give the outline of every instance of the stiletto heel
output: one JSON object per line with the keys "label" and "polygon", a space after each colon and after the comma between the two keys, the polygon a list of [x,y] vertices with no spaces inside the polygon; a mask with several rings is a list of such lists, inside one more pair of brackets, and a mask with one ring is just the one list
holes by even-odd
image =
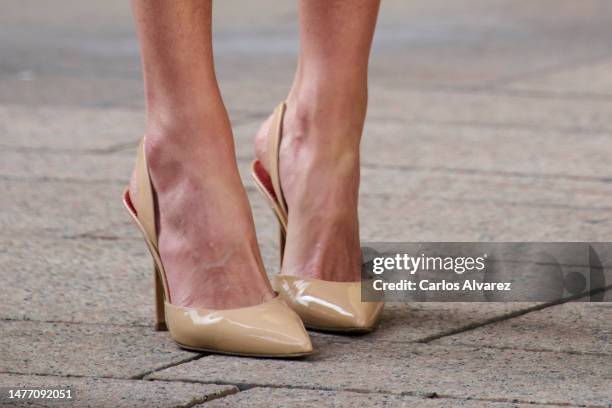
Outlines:
{"label": "stiletto heel", "polygon": [[279,241],[279,255],[280,265],[282,266],[283,257],[284,255],[284,251],[286,240],[285,231],[279,223],[278,233]]}
{"label": "stiletto heel", "polygon": [[[290,307],[296,311],[308,328],[327,331],[346,332],[365,332],[373,330],[384,307],[384,302],[361,302],[361,282],[334,282],[311,278],[278,274],[272,278],[272,285],[287,302]],[[279,171],[279,153],[282,134],[282,122],[286,107],[284,101],[275,110],[272,117],[268,138],[269,172],[265,170],[261,163],[256,159],[251,165],[251,175],[257,188],[269,204],[279,222],[280,258],[282,264],[286,236],[288,217],[288,209],[281,187]]]}
{"label": "stiletto heel", "polygon": [[161,277],[161,273],[158,269],[154,262],[153,268],[154,274],[155,293],[156,323],[155,327],[156,331],[168,331],[167,326],[165,320],[164,301],[163,282]]}
{"label": "stiletto heel", "polygon": [[214,310],[199,308],[184,307],[172,304],[171,296],[158,246],[155,216],[155,199],[146,161],[143,139],[139,145],[135,169],[138,191],[135,197],[131,197],[128,189],[125,190],[123,198],[124,205],[135,223],[141,231],[154,261],[156,309],[156,330],[169,330],[173,339],[183,348],[198,351],[247,356],[268,357],[293,357],[302,356],[312,353],[312,346],[308,335],[299,317],[278,295],[271,300],[258,305],[235,309]]}

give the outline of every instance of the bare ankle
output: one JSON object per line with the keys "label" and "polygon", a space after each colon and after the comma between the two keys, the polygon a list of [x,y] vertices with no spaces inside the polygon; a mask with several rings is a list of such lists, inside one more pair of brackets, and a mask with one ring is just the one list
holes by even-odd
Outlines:
{"label": "bare ankle", "polygon": [[167,107],[163,105],[147,106],[146,148],[151,150],[152,155],[156,147],[169,148],[178,153],[188,153],[205,146],[208,151],[214,150],[219,146],[228,146],[232,144],[232,133],[229,118],[220,96],[198,100],[186,101],[176,106]]}
{"label": "bare ankle", "polygon": [[[289,164],[292,168],[295,163],[300,163],[303,169],[313,165],[329,165],[331,171],[334,163],[338,169],[345,169],[347,174],[352,174],[359,162],[359,149],[367,105],[367,89],[363,85],[340,91],[334,88],[314,85],[302,86],[296,81],[286,101],[287,106],[283,121],[283,136],[281,144],[281,166]],[[256,156],[268,170],[268,160],[267,153],[268,145],[267,140],[270,117],[262,125],[255,139]]]}
{"label": "bare ankle", "polygon": [[200,171],[206,171],[207,163],[224,161],[228,166],[235,162],[233,139],[229,119],[225,110],[209,111],[201,110],[190,112],[177,112],[167,116],[160,120],[149,120],[147,125],[145,141],[145,150],[149,166],[154,167],[171,166],[173,162],[181,161],[188,170],[190,162],[197,162]]}
{"label": "bare ankle", "polygon": [[285,124],[297,135],[314,139],[320,136],[325,144],[332,144],[338,141],[346,144],[352,141],[359,142],[363,128],[367,107],[367,85],[363,83],[340,83],[324,81],[296,80],[287,99],[287,110]]}
{"label": "bare ankle", "polygon": [[345,120],[363,121],[366,112],[368,95],[367,76],[347,73],[327,73],[306,74],[298,72],[287,99],[288,103],[296,105],[299,109],[300,113],[305,116],[324,115],[331,119],[340,116]]}

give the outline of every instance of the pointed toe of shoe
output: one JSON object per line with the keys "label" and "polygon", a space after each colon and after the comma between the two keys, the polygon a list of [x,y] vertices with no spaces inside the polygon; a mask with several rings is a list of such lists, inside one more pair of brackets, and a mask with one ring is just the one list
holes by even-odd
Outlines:
{"label": "pointed toe of shoe", "polygon": [[367,332],[374,329],[384,306],[384,302],[361,302],[361,282],[333,282],[310,278],[305,278],[287,275],[276,275],[273,280],[273,287],[287,303],[300,317],[306,327],[317,330],[344,332]]}
{"label": "pointed toe of shoe", "polygon": [[362,302],[360,305],[355,307],[355,318],[353,327],[357,331],[369,331],[373,330],[378,322],[381,313],[384,307],[384,302]]}
{"label": "pointed toe of shoe", "polygon": [[277,334],[271,336],[269,345],[280,351],[282,355],[291,356],[298,356],[312,354],[313,348],[310,338],[300,317],[279,297],[280,302],[282,305],[282,312],[278,310],[276,322],[273,325],[272,331]]}
{"label": "pointed toe of shoe", "polygon": [[278,295],[273,299],[259,305],[237,309],[221,310],[212,310],[180,307],[166,303],[165,308],[169,331],[174,340],[182,347],[193,350],[238,355],[265,357],[295,357],[310,354],[313,350],[311,342],[302,322],[297,314],[287,306]]}
{"label": "pointed toe of shoe", "polygon": [[311,354],[313,351],[313,347],[309,336],[301,320],[297,314],[291,310],[293,317],[297,319],[295,322],[292,317],[291,322],[284,328],[290,328],[289,331],[293,333],[290,337],[285,337],[280,340],[284,351],[282,355],[291,356],[299,356]]}

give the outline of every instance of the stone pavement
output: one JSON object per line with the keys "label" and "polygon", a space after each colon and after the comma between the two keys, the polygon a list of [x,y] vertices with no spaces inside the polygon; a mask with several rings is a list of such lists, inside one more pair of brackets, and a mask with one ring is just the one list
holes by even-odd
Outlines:
{"label": "stone pavement", "polygon": [[[126,1],[91,2],[4,0],[0,17],[0,262],[3,283],[0,289],[0,386],[74,386],[79,406],[171,407],[206,406],[406,406],[433,407],[586,406],[609,407],[612,402],[612,303],[526,304],[389,304],[378,331],[368,336],[350,337],[312,333],[317,353],[303,360],[283,361],[196,354],[178,349],[166,334],[152,331],[153,305],[148,253],[119,203],[143,126],[143,98],[137,46]],[[612,4],[607,0],[411,0],[383,2],[371,68],[370,109],[363,143],[362,238],[368,241],[609,241],[612,224]],[[215,22],[217,64],[223,93],[231,115],[243,176],[253,155],[251,139],[260,122],[284,96],[292,78],[296,52],[295,1],[216,1]],[[277,267],[274,219],[248,177],[244,177],[254,210],[261,247],[270,273]]]}

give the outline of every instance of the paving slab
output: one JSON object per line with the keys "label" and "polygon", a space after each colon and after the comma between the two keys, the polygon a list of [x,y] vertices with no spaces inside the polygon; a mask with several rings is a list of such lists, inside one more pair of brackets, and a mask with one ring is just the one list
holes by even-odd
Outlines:
{"label": "paving slab", "polygon": [[449,345],[463,345],[517,349],[552,351],[561,351],[582,354],[593,354],[608,355],[606,365],[612,375],[612,323],[610,319],[612,312],[612,297],[606,303],[578,303],[572,302],[550,307],[510,319],[501,321],[437,340],[434,344]]}
{"label": "paving slab", "polygon": [[86,378],[0,374],[0,382],[3,387],[3,393],[8,388],[22,388],[65,389],[69,387],[72,391],[73,399],[69,400],[52,400],[10,401],[0,396],[0,401],[5,407],[20,406],[43,407],[56,407],[77,406],[83,408],[115,407],[120,408],[140,408],[189,407],[229,395],[238,391],[235,387],[226,385],[202,384],[193,384],[174,382],[131,380],[123,380],[92,378]]}
{"label": "paving slab", "polygon": [[4,193],[0,197],[0,226],[7,235],[19,234],[23,236],[56,237],[70,237],[108,226],[115,220],[125,220],[128,215],[122,207],[121,197],[125,185],[104,181],[95,183],[63,181],[45,182],[33,182],[17,178],[0,179],[0,187]]}
{"label": "paving slab", "polygon": [[104,377],[129,379],[143,375],[151,371],[196,358],[198,354],[182,350],[171,340],[168,332],[156,332],[150,327],[133,327],[120,325],[74,324],[0,320],[0,372],[15,374]]}
{"label": "paving slab", "polygon": [[451,396],[455,398],[464,398],[558,404],[605,406],[612,400],[612,378],[610,374],[609,357],[548,352],[529,352],[521,350],[504,350],[481,347],[449,347],[420,344],[390,345],[386,343],[342,343],[316,338],[314,342],[317,353],[302,360],[292,361],[261,360],[211,356],[154,373],[149,378],[165,380],[198,381],[205,383],[227,383],[241,386],[267,386],[402,394]]}
{"label": "paving slab", "polygon": [[5,319],[119,324],[130,324],[152,327],[154,322],[154,301],[152,264],[144,243],[133,240],[118,241],[99,239],[74,239],[70,240],[33,238],[29,239],[14,239],[3,236],[0,240],[0,268],[3,272],[4,283],[0,292],[4,303],[0,311],[0,318]]}
{"label": "paving slab", "polygon": [[533,407],[533,405],[504,402],[479,401],[458,399],[440,398],[427,398],[374,393],[362,393],[341,391],[309,390],[285,388],[270,388],[257,387],[219,399],[214,400],[202,406],[209,408],[234,407],[255,407],[264,408],[275,406],[324,407],[415,407],[433,408],[452,407],[483,408],[487,407],[498,408],[511,408]]}

